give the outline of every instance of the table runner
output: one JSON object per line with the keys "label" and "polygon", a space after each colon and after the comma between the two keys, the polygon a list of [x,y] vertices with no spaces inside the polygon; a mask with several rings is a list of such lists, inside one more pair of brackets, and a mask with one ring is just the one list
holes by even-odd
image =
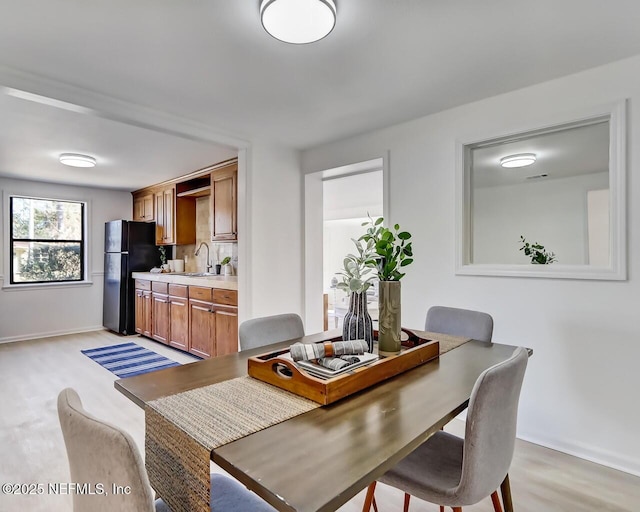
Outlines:
{"label": "table runner", "polygon": [[209,511],[209,466],[211,450],[235,440],[319,407],[317,403],[247,376],[227,381],[173,395],[149,402],[145,408],[146,433],[145,438],[146,465],[152,487],[169,505],[172,512]]}
{"label": "table runner", "polygon": [[[208,512],[210,508],[210,483],[209,479],[211,451],[223,445],[317,408],[319,404],[248,376],[244,376],[148,402],[145,407],[145,462],[151,485],[159,496],[168,504],[173,512]],[[465,343],[471,339],[435,333],[423,333],[422,337],[440,341],[440,355]]]}

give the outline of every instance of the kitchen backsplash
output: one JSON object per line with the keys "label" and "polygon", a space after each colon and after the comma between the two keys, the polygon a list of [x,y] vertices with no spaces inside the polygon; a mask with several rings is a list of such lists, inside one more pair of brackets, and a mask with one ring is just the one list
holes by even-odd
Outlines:
{"label": "kitchen backsplash", "polygon": [[198,256],[195,256],[195,251],[201,242],[206,242],[210,248],[210,260],[212,265],[218,264],[227,256],[231,257],[231,263],[234,268],[234,275],[237,275],[238,252],[237,243],[220,243],[211,241],[210,224],[210,220],[209,197],[201,197],[196,200],[196,245],[190,245],[176,246],[175,253],[175,259],[185,259],[185,272],[203,272],[207,270],[206,267],[207,249],[203,247]]}

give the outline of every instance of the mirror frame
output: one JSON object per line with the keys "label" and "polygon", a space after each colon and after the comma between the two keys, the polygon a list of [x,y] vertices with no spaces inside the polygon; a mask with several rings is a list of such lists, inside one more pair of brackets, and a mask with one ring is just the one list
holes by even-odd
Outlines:
{"label": "mirror frame", "polygon": [[[496,276],[604,280],[627,280],[626,255],[627,250],[626,237],[626,99],[615,103],[584,110],[576,114],[542,125],[533,126],[488,137],[471,138],[456,141],[456,275]],[[491,142],[506,138],[531,134],[541,131],[559,129],[591,122],[599,118],[609,118],[609,171],[610,229],[609,252],[609,266],[571,265],[556,264],[550,265],[516,264],[474,264],[471,259],[472,243],[471,237],[472,227],[470,145]]]}

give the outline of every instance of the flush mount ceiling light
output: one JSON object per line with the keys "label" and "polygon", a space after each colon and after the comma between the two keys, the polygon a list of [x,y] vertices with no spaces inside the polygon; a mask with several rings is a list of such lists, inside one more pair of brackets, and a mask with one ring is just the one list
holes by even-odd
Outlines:
{"label": "flush mount ceiling light", "polygon": [[334,0],[262,0],[260,8],[262,25],[269,34],[280,41],[296,44],[304,44],[317,41],[325,37],[333,30],[336,20],[336,5]]}
{"label": "flush mount ceiling light", "polygon": [[96,158],[89,156],[80,154],[68,153],[64,153],[59,156],[59,161],[63,164],[68,166],[88,168],[96,166]]}
{"label": "flush mount ceiling light", "polygon": [[536,155],[532,153],[525,153],[521,154],[510,155],[502,158],[501,157],[500,162],[501,166],[507,168],[515,168],[528,166],[533,164],[536,160]]}

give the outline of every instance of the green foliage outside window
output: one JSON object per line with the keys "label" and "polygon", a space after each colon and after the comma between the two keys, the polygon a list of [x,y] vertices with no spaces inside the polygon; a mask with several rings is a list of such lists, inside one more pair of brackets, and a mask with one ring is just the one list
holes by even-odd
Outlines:
{"label": "green foliage outside window", "polygon": [[83,280],[84,224],[84,204],[79,202],[61,201],[20,197],[10,197],[11,225],[11,283],[71,281]]}

